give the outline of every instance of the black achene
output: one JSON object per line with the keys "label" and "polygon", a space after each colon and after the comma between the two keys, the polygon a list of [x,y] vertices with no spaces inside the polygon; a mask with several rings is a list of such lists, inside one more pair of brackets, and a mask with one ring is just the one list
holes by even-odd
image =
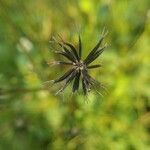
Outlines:
{"label": "black achene", "polygon": [[82,82],[82,86],[83,92],[85,95],[91,90],[91,88],[97,85],[101,86],[102,84],[94,79],[88,74],[88,70],[100,67],[102,66],[99,64],[94,65],[90,65],[93,61],[99,57],[106,47],[106,43],[104,46],[100,47],[107,33],[104,28],[100,39],[96,46],[92,49],[88,56],[83,60],[81,59],[82,53],[82,45],[80,36],[79,34],[79,39],[78,50],[71,44],[62,40],[59,42],[55,39],[54,39],[59,45],[62,49],[61,51],[56,51],[54,52],[63,56],[69,60],[67,62],[63,61],[54,61],[53,64],[62,65],[70,65],[71,67],[72,68],[63,75],[57,79],[52,81],[54,82],[52,83],[58,83],[64,81],[64,83],[60,90],[57,93],[57,94],[64,91],[65,89],[69,84],[69,83],[73,82],[72,91],[73,93],[77,91],[79,88],[79,84],[80,80]]}

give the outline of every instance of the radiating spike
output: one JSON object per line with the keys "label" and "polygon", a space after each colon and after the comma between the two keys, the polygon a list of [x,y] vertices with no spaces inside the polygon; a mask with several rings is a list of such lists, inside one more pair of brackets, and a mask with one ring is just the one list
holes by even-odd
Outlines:
{"label": "radiating spike", "polygon": [[73,85],[72,91],[74,92],[78,90],[79,86],[80,76],[80,72],[78,72],[75,78]]}
{"label": "radiating spike", "polygon": [[94,54],[85,62],[83,62],[87,65],[94,61],[97,57],[99,57],[106,47],[106,44],[105,46],[101,48]]}
{"label": "radiating spike", "polygon": [[79,34],[79,56],[80,60],[82,56],[82,47],[81,38]]}
{"label": "radiating spike", "polygon": [[73,45],[67,42],[64,42],[64,44],[68,46],[68,48],[69,46],[71,50],[78,61],[80,60],[76,49]]}
{"label": "radiating spike", "polygon": [[55,53],[59,54],[65,57],[69,60],[73,62],[75,62],[75,60],[76,59],[72,58],[72,56],[67,53],[63,51],[55,51]]}
{"label": "radiating spike", "polygon": [[96,65],[87,66],[88,69],[92,69],[97,68],[102,66],[99,64],[98,64]]}
{"label": "radiating spike", "polygon": [[84,61],[85,62],[97,51],[105,37],[108,33],[108,31],[105,32],[105,27],[102,32],[102,34],[100,39],[96,46],[95,46],[89,54]]}
{"label": "radiating spike", "polygon": [[96,87],[101,88],[106,91],[107,91],[106,87],[104,86],[105,85],[91,77],[88,73],[87,75],[89,78],[92,85],[93,86],[98,86]]}
{"label": "radiating spike", "polygon": [[[61,39],[62,43],[61,46],[68,50],[67,51],[70,51],[65,47],[65,44],[67,46],[70,47],[71,50],[71,52],[70,52],[71,54],[70,55],[74,56],[77,59],[77,61],[79,61],[79,57],[76,48],[71,43],[67,42],[64,41],[63,38],[58,34],[59,38]],[[71,53],[72,52],[72,53]]]}
{"label": "radiating spike", "polygon": [[70,75],[71,76],[68,76],[65,83],[61,88],[56,94],[56,95],[61,92],[63,92],[69,83],[73,80],[76,75],[76,74],[77,73],[75,69]]}
{"label": "radiating spike", "polygon": [[75,55],[74,57],[74,53],[70,52],[65,45],[65,43],[61,37],[62,36],[58,35],[61,39],[62,42],[60,42],[54,37],[52,37],[53,40],[61,47],[62,47],[66,54],[67,56],[68,54],[67,59],[69,56],[69,60],[71,58],[73,61],[74,59],[74,63],[75,62],[77,58],[76,57]]}
{"label": "radiating spike", "polygon": [[82,74],[82,86],[84,94],[86,95],[89,90],[90,92],[90,80],[87,75],[87,71],[86,70],[82,70],[81,72]]}
{"label": "radiating spike", "polygon": [[84,95],[88,94],[87,93],[86,85],[85,84],[84,79],[82,79],[82,86]]}
{"label": "radiating spike", "polygon": [[77,59],[72,52],[71,52],[66,48],[68,47],[63,46],[63,50],[74,60],[75,63],[77,60]]}
{"label": "radiating spike", "polygon": [[55,80],[54,79],[54,83],[56,83],[60,82],[64,80],[69,76],[71,75],[74,70],[75,69],[70,69],[72,70],[67,71],[64,75],[59,78]]}

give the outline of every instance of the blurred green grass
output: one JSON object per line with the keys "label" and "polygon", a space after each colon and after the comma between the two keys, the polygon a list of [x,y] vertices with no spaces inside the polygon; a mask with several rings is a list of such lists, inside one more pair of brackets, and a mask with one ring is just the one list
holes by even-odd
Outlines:
{"label": "blurred green grass", "polygon": [[[150,4],[149,0],[100,0],[56,0],[28,0],[24,1],[20,0],[0,0],[0,149],[5,150],[30,150],[35,149],[39,150],[48,149],[66,149],[71,150],[75,149],[96,150],[146,150],[150,149],[149,137],[150,109],[150,94],[149,75],[150,65],[149,60],[150,36]],[[83,44],[83,56],[85,57],[98,40],[101,32],[105,25],[110,32],[106,39],[107,43],[111,45],[102,55],[97,61],[103,64],[103,69],[98,69],[91,73],[97,80],[102,81],[107,85],[108,93],[103,96],[93,93],[89,94],[89,99],[87,104],[86,97],[76,94],[70,97],[71,91],[69,87],[65,93],[65,97],[54,95],[58,87],[54,89],[50,87],[50,91],[40,90],[41,86],[45,81],[50,80],[61,74],[61,72],[68,68],[49,67],[46,62],[53,59],[58,59],[58,56],[53,54],[53,48],[49,41],[52,35],[61,34],[63,38],[77,45],[77,36],[79,31],[81,35]]]}

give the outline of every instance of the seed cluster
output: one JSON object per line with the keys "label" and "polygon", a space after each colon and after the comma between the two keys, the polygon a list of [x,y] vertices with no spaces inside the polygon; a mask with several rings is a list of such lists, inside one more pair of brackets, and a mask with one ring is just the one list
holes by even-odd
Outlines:
{"label": "seed cluster", "polygon": [[54,82],[52,83],[58,83],[64,81],[64,83],[60,90],[56,93],[59,93],[65,90],[66,87],[72,82],[73,82],[72,91],[73,93],[77,91],[78,91],[79,87],[80,81],[82,82],[82,87],[84,95],[86,95],[90,90],[90,89],[96,85],[101,85],[100,82],[99,82],[94,79],[88,74],[88,70],[100,67],[102,66],[99,64],[94,65],[90,65],[92,62],[100,56],[106,47],[106,43],[105,45],[101,47],[101,45],[104,39],[107,34],[107,31],[106,33],[104,29],[100,38],[100,39],[96,45],[91,51],[88,55],[84,60],[81,59],[82,53],[82,45],[80,35],[79,36],[78,51],[71,43],[61,40],[61,42],[60,42],[55,39],[54,39],[59,45],[62,49],[61,51],[55,51],[55,53],[56,53],[63,56],[69,60],[67,61],[55,61],[54,64],[61,65],[70,65],[71,67],[71,69],[69,70],[63,75],[57,79],[52,81]]}

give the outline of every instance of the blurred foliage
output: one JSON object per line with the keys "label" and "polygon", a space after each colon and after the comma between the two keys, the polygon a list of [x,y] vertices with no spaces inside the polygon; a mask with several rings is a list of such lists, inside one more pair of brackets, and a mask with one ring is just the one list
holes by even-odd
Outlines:
{"label": "blurred foliage", "polygon": [[[149,76],[150,64],[149,60],[150,40],[150,0],[50,0],[0,0],[0,150],[41,150],[50,149],[71,150],[75,149],[88,150],[146,150],[150,149],[149,133],[150,129],[150,80]],[[98,60],[104,67],[91,72],[91,75],[98,80],[104,82],[107,86],[108,93],[102,96],[96,93],[90,93],[88,97],[88,104],[83,94],[77,94],[70,96],[71,92],[70,87],[66,90],[65,95],[56,96],[54,95],[59,86],[54,89],[50,86],[49,91],[41,89],[43,83],[54,78],[64,72],[68,68],[53,67],[49,67],[46,62],[59,57],[53,53],[53,46],[48,42],[53,35],[61,34],[63,38],[77,45],[77,36],[80,31],[83,44],[84,58],[96,43],[104,26],[106,26],[109,31],[106,41],[110,46]]]}

